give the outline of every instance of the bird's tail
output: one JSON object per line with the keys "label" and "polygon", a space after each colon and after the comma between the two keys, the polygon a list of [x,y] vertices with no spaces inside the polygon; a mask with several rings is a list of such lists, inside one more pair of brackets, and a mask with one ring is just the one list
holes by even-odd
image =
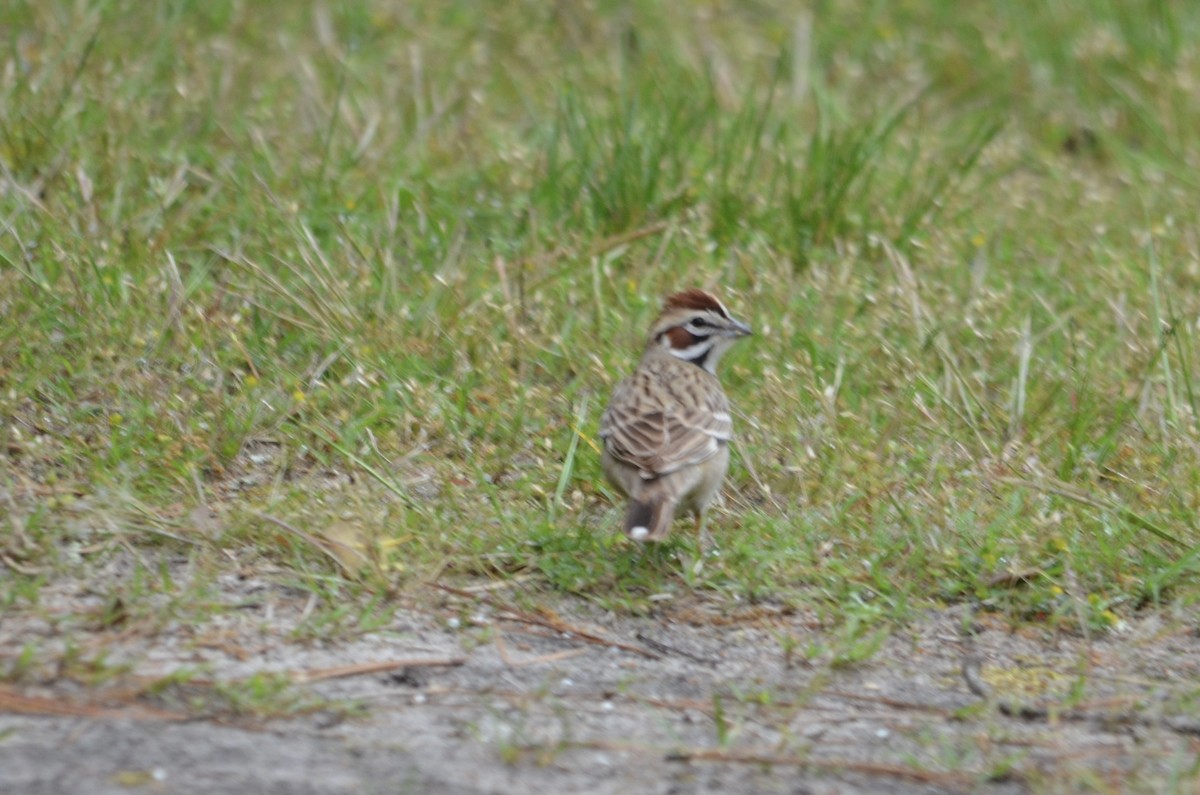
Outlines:
{"label": "bird's tail", "polygon": [[625,521],[625,532],[631,539],[641,542],[660,542],[665,540],[673,523],[676,506],[674,502],[660,499],[649,499],[643,500],[631,499]]}

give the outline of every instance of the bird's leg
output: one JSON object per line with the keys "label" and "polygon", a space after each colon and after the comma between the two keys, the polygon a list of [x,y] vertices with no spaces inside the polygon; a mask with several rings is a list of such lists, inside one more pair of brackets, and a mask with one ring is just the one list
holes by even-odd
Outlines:
{"label": "bird's leg", "polygon": [[706,528],[706,517],[705,513],[698,510],[695,513],[695,530],[697,539],[699,554],[701,558],[705,557],[709,551],[715,547],[712,539]]}

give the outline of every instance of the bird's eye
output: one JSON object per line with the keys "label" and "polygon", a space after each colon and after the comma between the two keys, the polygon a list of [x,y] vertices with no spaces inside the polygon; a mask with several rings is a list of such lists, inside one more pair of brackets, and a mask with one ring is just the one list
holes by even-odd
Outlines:
{"label": "bird's eye", "polygon": [[707,319],[703,318],[696,318],[691,321],[692,325],[698,328],[707,328],[711,326],[711,323]]}

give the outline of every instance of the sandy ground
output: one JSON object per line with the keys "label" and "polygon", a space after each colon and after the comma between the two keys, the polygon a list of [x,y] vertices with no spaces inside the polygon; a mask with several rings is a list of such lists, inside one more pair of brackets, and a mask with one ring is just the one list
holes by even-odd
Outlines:
{"label": "sandy ground", "polygon": [[[687,592],[676,593],[649,617],[616,616],[580,600],[563,600],[554,611],[521,609],[520,584],[455,592],[429,587],[412,596],[388,625],[368,634],[318,641],[293,637],[310,607],[307,596],[262,576],[223,575],[214,598],[238,609],[214,612],[202,625],[169,622],[146,633],[136,620],[100,631],[76,623],[99,601],[94,583],[58,582],[45,586],[37,609],[9,609],[0,619],[0,657],[7,667],[27,644],[46,652],[72,640],[85,659],[103,649],[107,665],[128,665],[120,675],[85,687],[76,676],[31,675],[0,687],[0,793],[529,793],[872,793],[1136,791],[1195,791],[1200,782],[1200,638],[1194,616],[1157,611],[1092,639],[1037,630],[1012,631],[997,617],[969,616],[964,606],[929,613],[902,630],[894,630],[867,661],[840,665],[820,649],[832,632],[814,619],[767,604],[738,608]],[[265,671],[289,674],[303,697],[329,700],[289,717],[264,718],[210,697],[216,683],[236,682]],[[182,670],[192,671],[184,684],[148,689],[148,684]],[[97,577],[121,576],[119,560]]]}

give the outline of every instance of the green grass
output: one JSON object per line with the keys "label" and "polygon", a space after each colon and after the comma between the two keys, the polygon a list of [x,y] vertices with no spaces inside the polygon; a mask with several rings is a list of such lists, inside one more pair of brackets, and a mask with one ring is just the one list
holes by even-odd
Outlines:
{"label": "green grass", "polygon": [[[34,602],[46,573],[88,563],[80,530],[141,545],[250,549],[283,564],[331,610],[312,627],[371,622],[376,599],[437,576],[501,578],[531,572],[547,592],[575,593],[622,611],[645,612],[654,594],[695,587],[730,601],[768,599],[814,606],[843,629],[839,661],[870,654],[876,626],[928,605],[968,601],[1024,621],[1085,621],[1100,630],[1146,604],[1197,600],[1199,459],[1197,443],[1197,149],[1200,9],[1176,2],[857,2],[802,9],[779,4],[508,4],[502,12],[473,3],[170,3],[149,13],[136,2],[16,2],[0,11],[0,484],[6,500],[0,603]],[[595,427],[613,383],[632,367],[661,294],[690,284],[714,287],[761,332],[728,359],[722,376],[740,416],[727,504],[710,522],[722,552],[693,577],[679,562],[696,552],[684,531],[663,550],[637,550],[616,535],[618,511],[597,465]],[[201,503],[223,515],[216,534],[198,532],[186,517]]]}

